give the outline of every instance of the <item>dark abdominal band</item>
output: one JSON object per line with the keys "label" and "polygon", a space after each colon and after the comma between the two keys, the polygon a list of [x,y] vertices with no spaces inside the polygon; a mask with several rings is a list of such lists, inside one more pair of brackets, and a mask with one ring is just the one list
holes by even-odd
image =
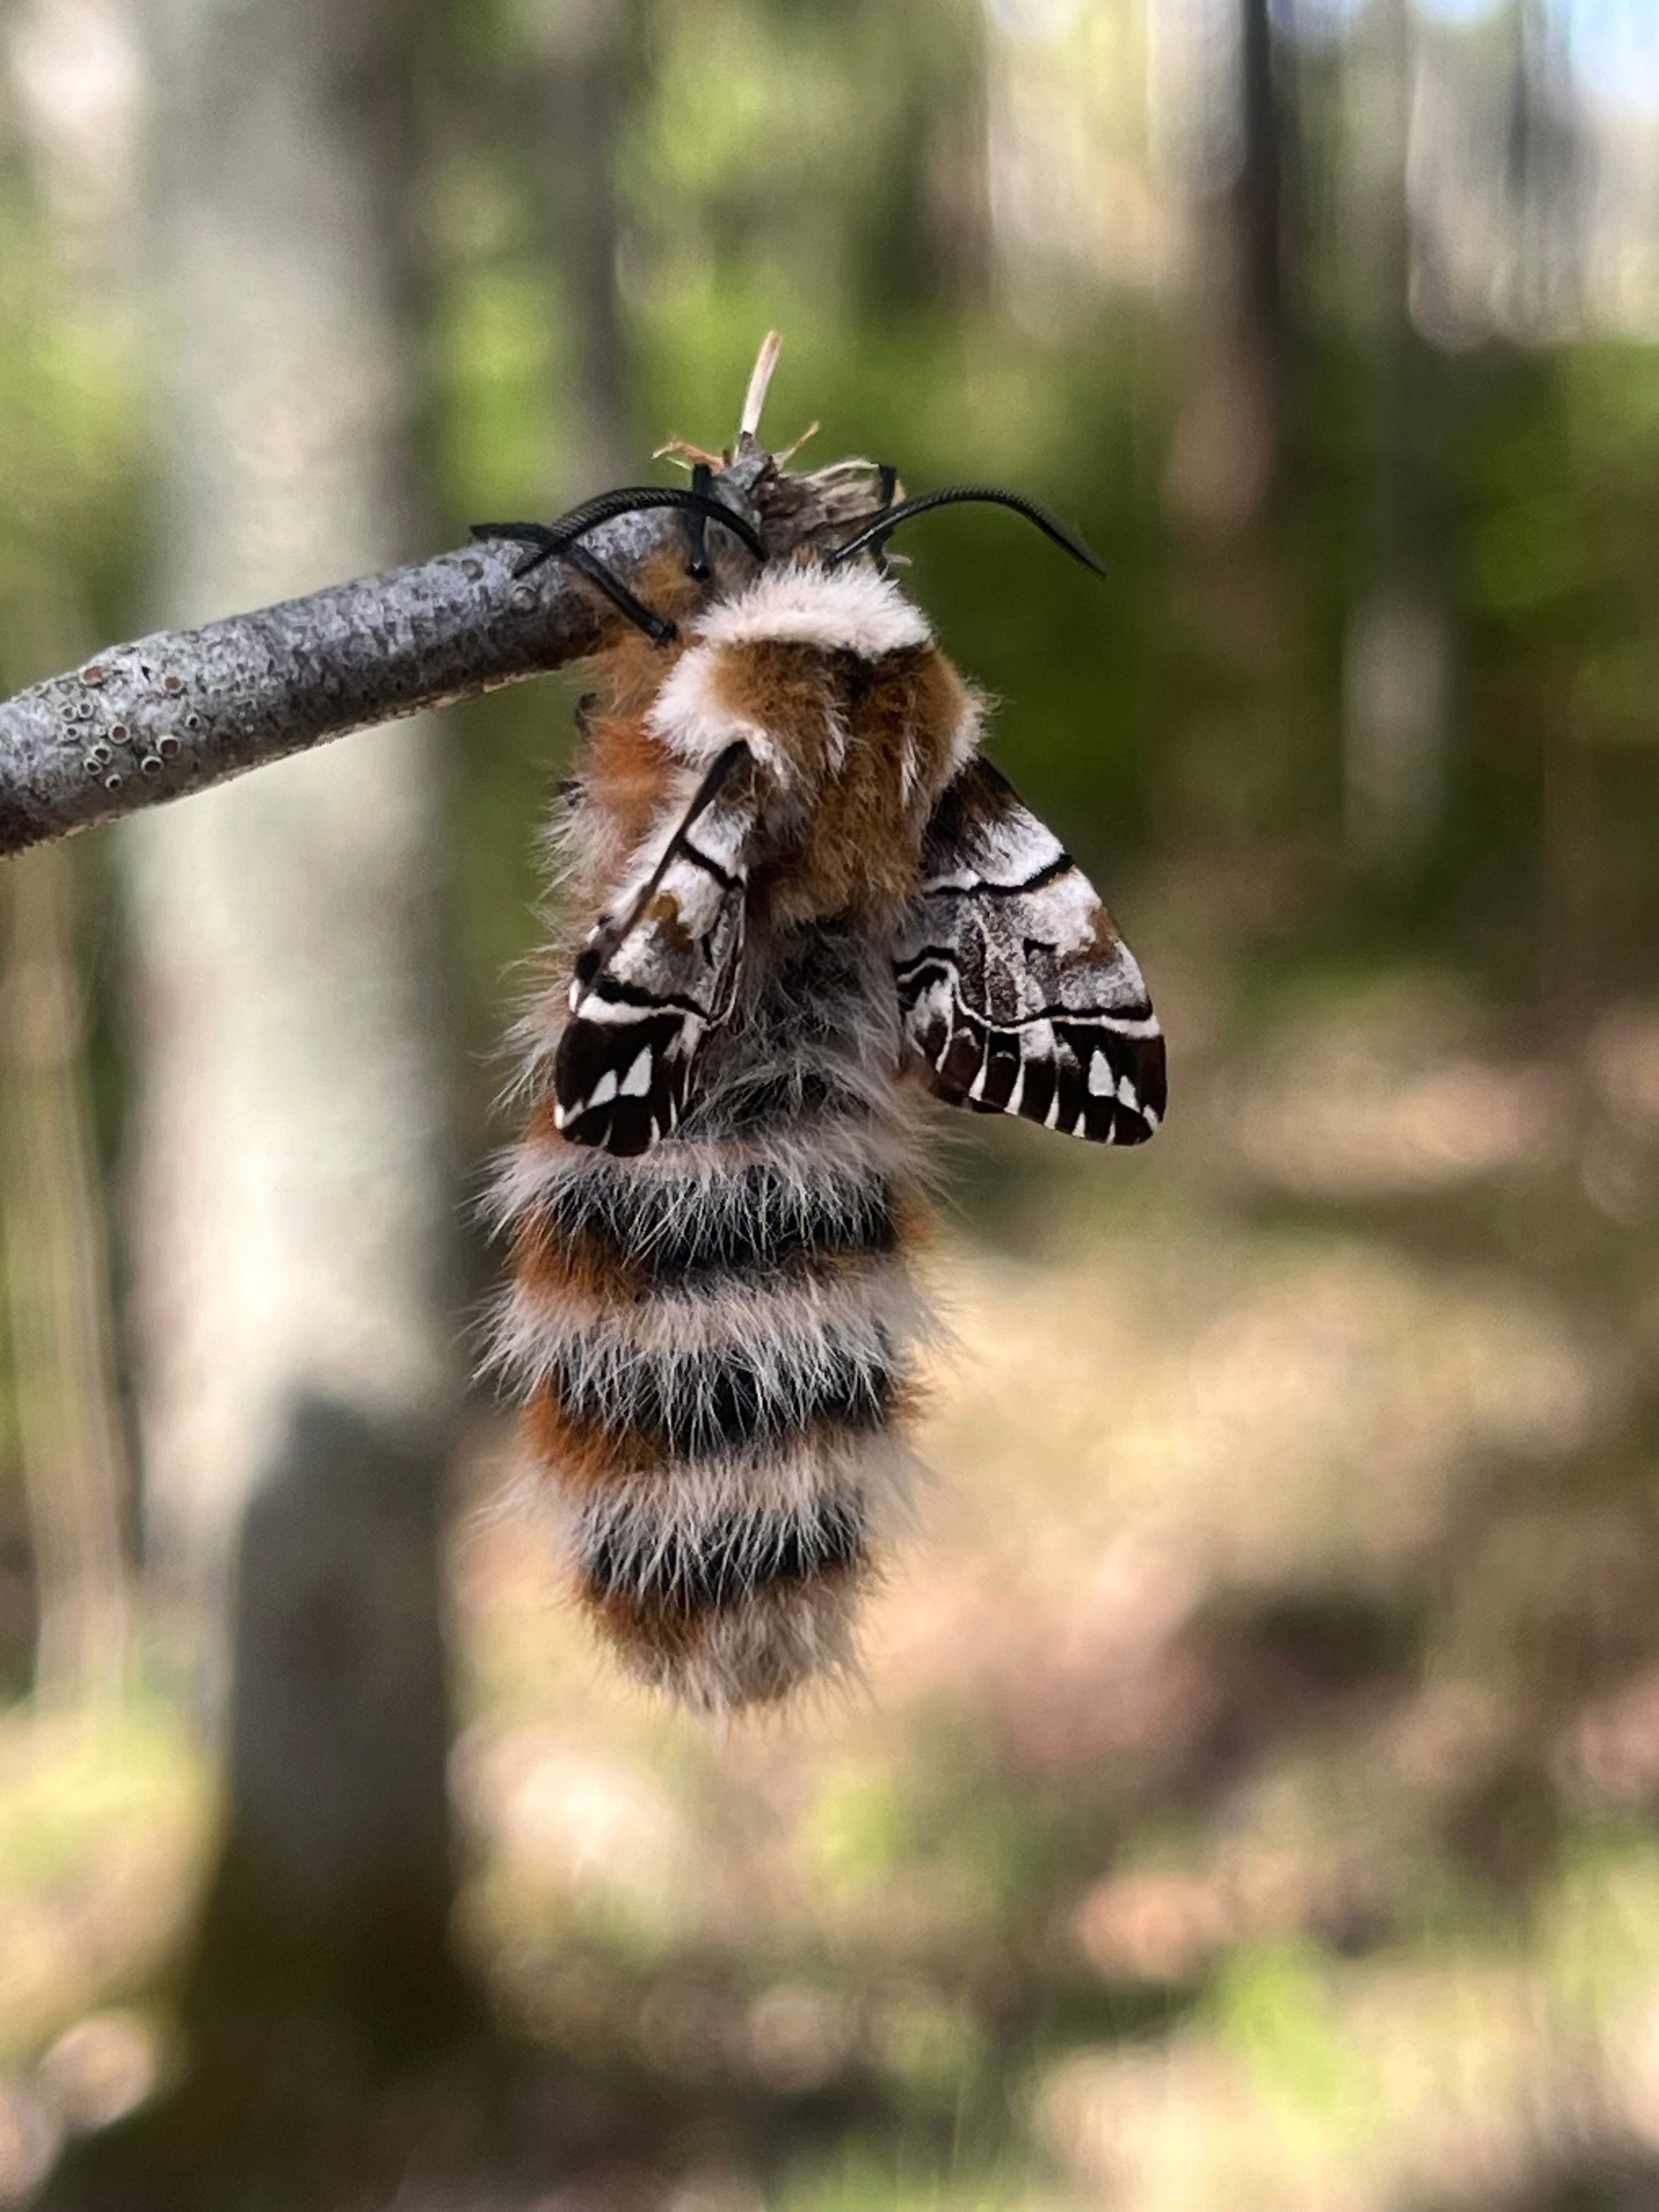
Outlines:
{"label": "dark abdominal band", "polygon": [[543,1219],[559,1241],[585,1239],[651,1284],[715,1287],[719,1278],[738,1282],[809,1267],[813,1260],[891,1253],[898,1243],[894,1192],[885,1176],[848,1169],[819,1171],[806,1186],[767,1164],[746,1164],[715,1187],[690,1179],[631,1173],[622,1164],[597,1156],[580,1177],[566,1183],[544,1202]]}
{"label": "dark abdominal band", "polygon": [[606,1364],[597,1376],[572,1359],[555,1358],[547,1366],[546,1384],[561,1410],[580,1425],[628,1433],[675,1465],[686,1468],[744,1459],[801,1431],[829,1424],[854,1431],[872,1431],[884,1425],[895,1380],[890,1360],[832,1343],[805,1359],[775,1346],[769,1352],[738,1344],[688,1353],[646,1353]]}
{"label": "dark abdominal band", "polygon": [[588,1593],[599,1602],[629,1601],[681,1616],[729,1609],[763,1587],[808,1581],[817,1575],[859,1567],[865,1557],[865,1518],[861,1500],[844,1497],[826,1498],[793,1519],[781,1520],[769,1529],[758,1529],[749,1516],[721,1516],[712,1518],[694,1544],[674,1533],[647,1557],[637,1546],[603,1534],[584,1547],[580,1565]]}

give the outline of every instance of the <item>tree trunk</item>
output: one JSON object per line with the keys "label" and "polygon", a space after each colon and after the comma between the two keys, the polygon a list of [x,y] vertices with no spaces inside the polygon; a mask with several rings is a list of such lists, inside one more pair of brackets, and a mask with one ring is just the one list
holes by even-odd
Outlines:
{"label": "tree trunk", "polygon": [[4,1226],[4,1275],[18,1446],[26,1488],[37,1599],[34,1690],[42,1704],[70,1708],[119,1693],[125,1680],[128,1595],[123,1532],[127,1469],[115,1398],[105,1227],[88,1097],[81,984],[76,964],[73,861],[62,846],[18,856],[5,872],[6,964],[0,992],[0,1216]]}
{"label": "tree trunk", "polygon": [[[368,734],[137,821],[125,830],[139,1069],[134,1243],[147,1559],[164,1647],[229,1747],[226,1838],[185,1990],[198,2075],[216,2076],[197,2138],[175,2111],[167,2202],[212,2197],[214,2160],[284,2154],[247,2116],[270,2098],[338,2095],[343,2072],[449,2030],[466,2010],[446,1937],[452,1895],[437,1526],[455,1407],[446,995],[441,937],[441,733],[432,722]],[[165,419],[157,615],[191,622],[398,559],[421,537],[409,251],[413,74],[429,17],[426,0],[301,0],[252,13],[204,0],[154,0],[150,14],[159,326]]]}
{"label": "tree trunk", "polygon": [[559,483],[546,488],[555,507],[639,476],[628,397],[629,381],[618,278],[623,213],[617,155],[632,39],[637,32],[631,0],[581,0],[563,9],[527,4],[518,9],[519,31],[530,56],[526,113],[528,165],[541,217],[538,246],[558,278],[569,350],[560,434]]}
{"label": "tree trunk", "polygon": [[1283,261],[1285,123],[1283,83],[1276,66],[1268,0],[1239,0],[1238,155],[1236,173],[1199,211],[1200,328],[1197,373],[1176,431],[1167,482],[1169,502],[1178,518],[1209,538],[1224,539],[1244,534],[1266,508],[1278,486],[1284,462],[1287,418],[1287,323]]}

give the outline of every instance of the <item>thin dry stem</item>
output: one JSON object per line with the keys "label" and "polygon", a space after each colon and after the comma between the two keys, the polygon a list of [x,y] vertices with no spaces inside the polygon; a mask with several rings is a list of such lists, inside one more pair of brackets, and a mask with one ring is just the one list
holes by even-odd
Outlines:
{"label": "thin dry stem", "polygon": [[782,344],[781,332],[769,330],[763,342],[746,392],[739,427],[739,441],[757,440],[770,383],[776,368]]}

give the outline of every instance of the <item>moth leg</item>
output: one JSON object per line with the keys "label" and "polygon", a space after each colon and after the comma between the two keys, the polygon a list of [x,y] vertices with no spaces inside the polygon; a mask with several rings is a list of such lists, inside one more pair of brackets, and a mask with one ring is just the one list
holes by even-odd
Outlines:
{"label": "moth leg", "polygon": [[[893,464],[881,464],[878,467],[879,504],[876,511],[878,515],[887,513],[893,506],[898,483],[898,471]],[[869,546],[878,569],[885,574],[888,570],[886,550],[890,532],[878,532],[869,539]]]}
{"label": "moth leg", "polygon": [[679,635],[676,625],[641,602],[605,564],[559,529],[533,522],[473,524],[471,533],[475,538],[525,543],[532,550],[513,568],[515,580],[524,579],[551,559],[560,559],[578,570],[605,594],[626,617],[658,645],[672,642]]}
{"label": "moth leg", "polygon": [[[708,514],[693,509],[687,517],[688,550],[687,574],[696,581],[707,581],[711,574],[707,551]],[[709,463],[699,461],[693,467],[691,489],[704,499],[712,498],[713,471]]]}

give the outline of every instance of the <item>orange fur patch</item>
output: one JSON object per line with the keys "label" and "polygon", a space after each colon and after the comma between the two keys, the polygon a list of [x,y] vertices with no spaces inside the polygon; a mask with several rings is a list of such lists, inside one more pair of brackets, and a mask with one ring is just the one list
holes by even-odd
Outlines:
{"label": "orange fur patch", "polygon": [[[646,716],[661,686],[684,650],[683,643],[657,646],[619,617],[605,647],[587,663],[597,696],[578,770],[586,802],[601,810],[611,822],[624,850],[635,850],[650,830],[678,768],[663,744],[646,726]],[[685,575],[684,555],[667,550],[643,564],[634,587],[639,598],[672,619],[684,620],[701,604],[704,589]]]}
{"label": "orange fur patch", "polygon": [[678,769],[664,744],[647,728],[643,709],[633,714],[612,712],[596,716],[591,723],[588,744],[578,769],[586,803],[601,810],[613,830],[619,850],[632,854],[650,833]]}
{"label": "orange fur patch", "polygon": [[534,1213],[520,1224],[514,1240],[512,1267],[519,1285],[534,1297],[552,1297],[573,1295],[592,1302],[596,1307],[633,1304],[647,1293],[646,1279],[616,1248],[586,1232],[556,1234],[544,1218]]}
{"label": "orange fur patch", "polygon": [[[935,647],[907,648],[872,663],[854,654],[790,643],[762,641],[728,647],[719,657],[714,684],[720,704],[736,719],[751,720],[765,729],[814,793],[814,807],[801,842],[758,876],[756,888],[769,918],[781,927],[795,927],[872,903],[898,907],[915,894],[922,827],[950,771],[955,736],[971,702],[967,686]],[[831,749],[843,735],[846,747],[837,769]]]}
{"label": "orange fur patch", "polygon": [[570,1418],[549,1385],[536,1389],[525,1410],[525,1431],[531,1451],[538,1466],[563,1488],[578,1492],[596,1487],[615,1476],[650,1473],[661,1465],[661,1452],[630,1431],[617,1433]]}
{"label": "orange fur patch", "polygon": [[[634,596],[659,616],[681,626],[694,617],[707,601],[709,587],[688,575],[685,552],[668,544],[647,557],[628,582]],[[601,635],[605,643],[593,657],[596,663],[636,651],[653,659],[659,683],[676,647],[657,647],[593,585],[582,579],[588,591],[599,599],[604,610]]]}
{"label": "orange fur patch", "polygon": [[816,788],[829,773],[836,737],[835,723],[839,705],[834,678],[835,657],[817,647],[793,642],[762,640],[719,648],[713,670],[713,688],[718,705],[733,720],[750,722],[762,728],[808,787]]}

